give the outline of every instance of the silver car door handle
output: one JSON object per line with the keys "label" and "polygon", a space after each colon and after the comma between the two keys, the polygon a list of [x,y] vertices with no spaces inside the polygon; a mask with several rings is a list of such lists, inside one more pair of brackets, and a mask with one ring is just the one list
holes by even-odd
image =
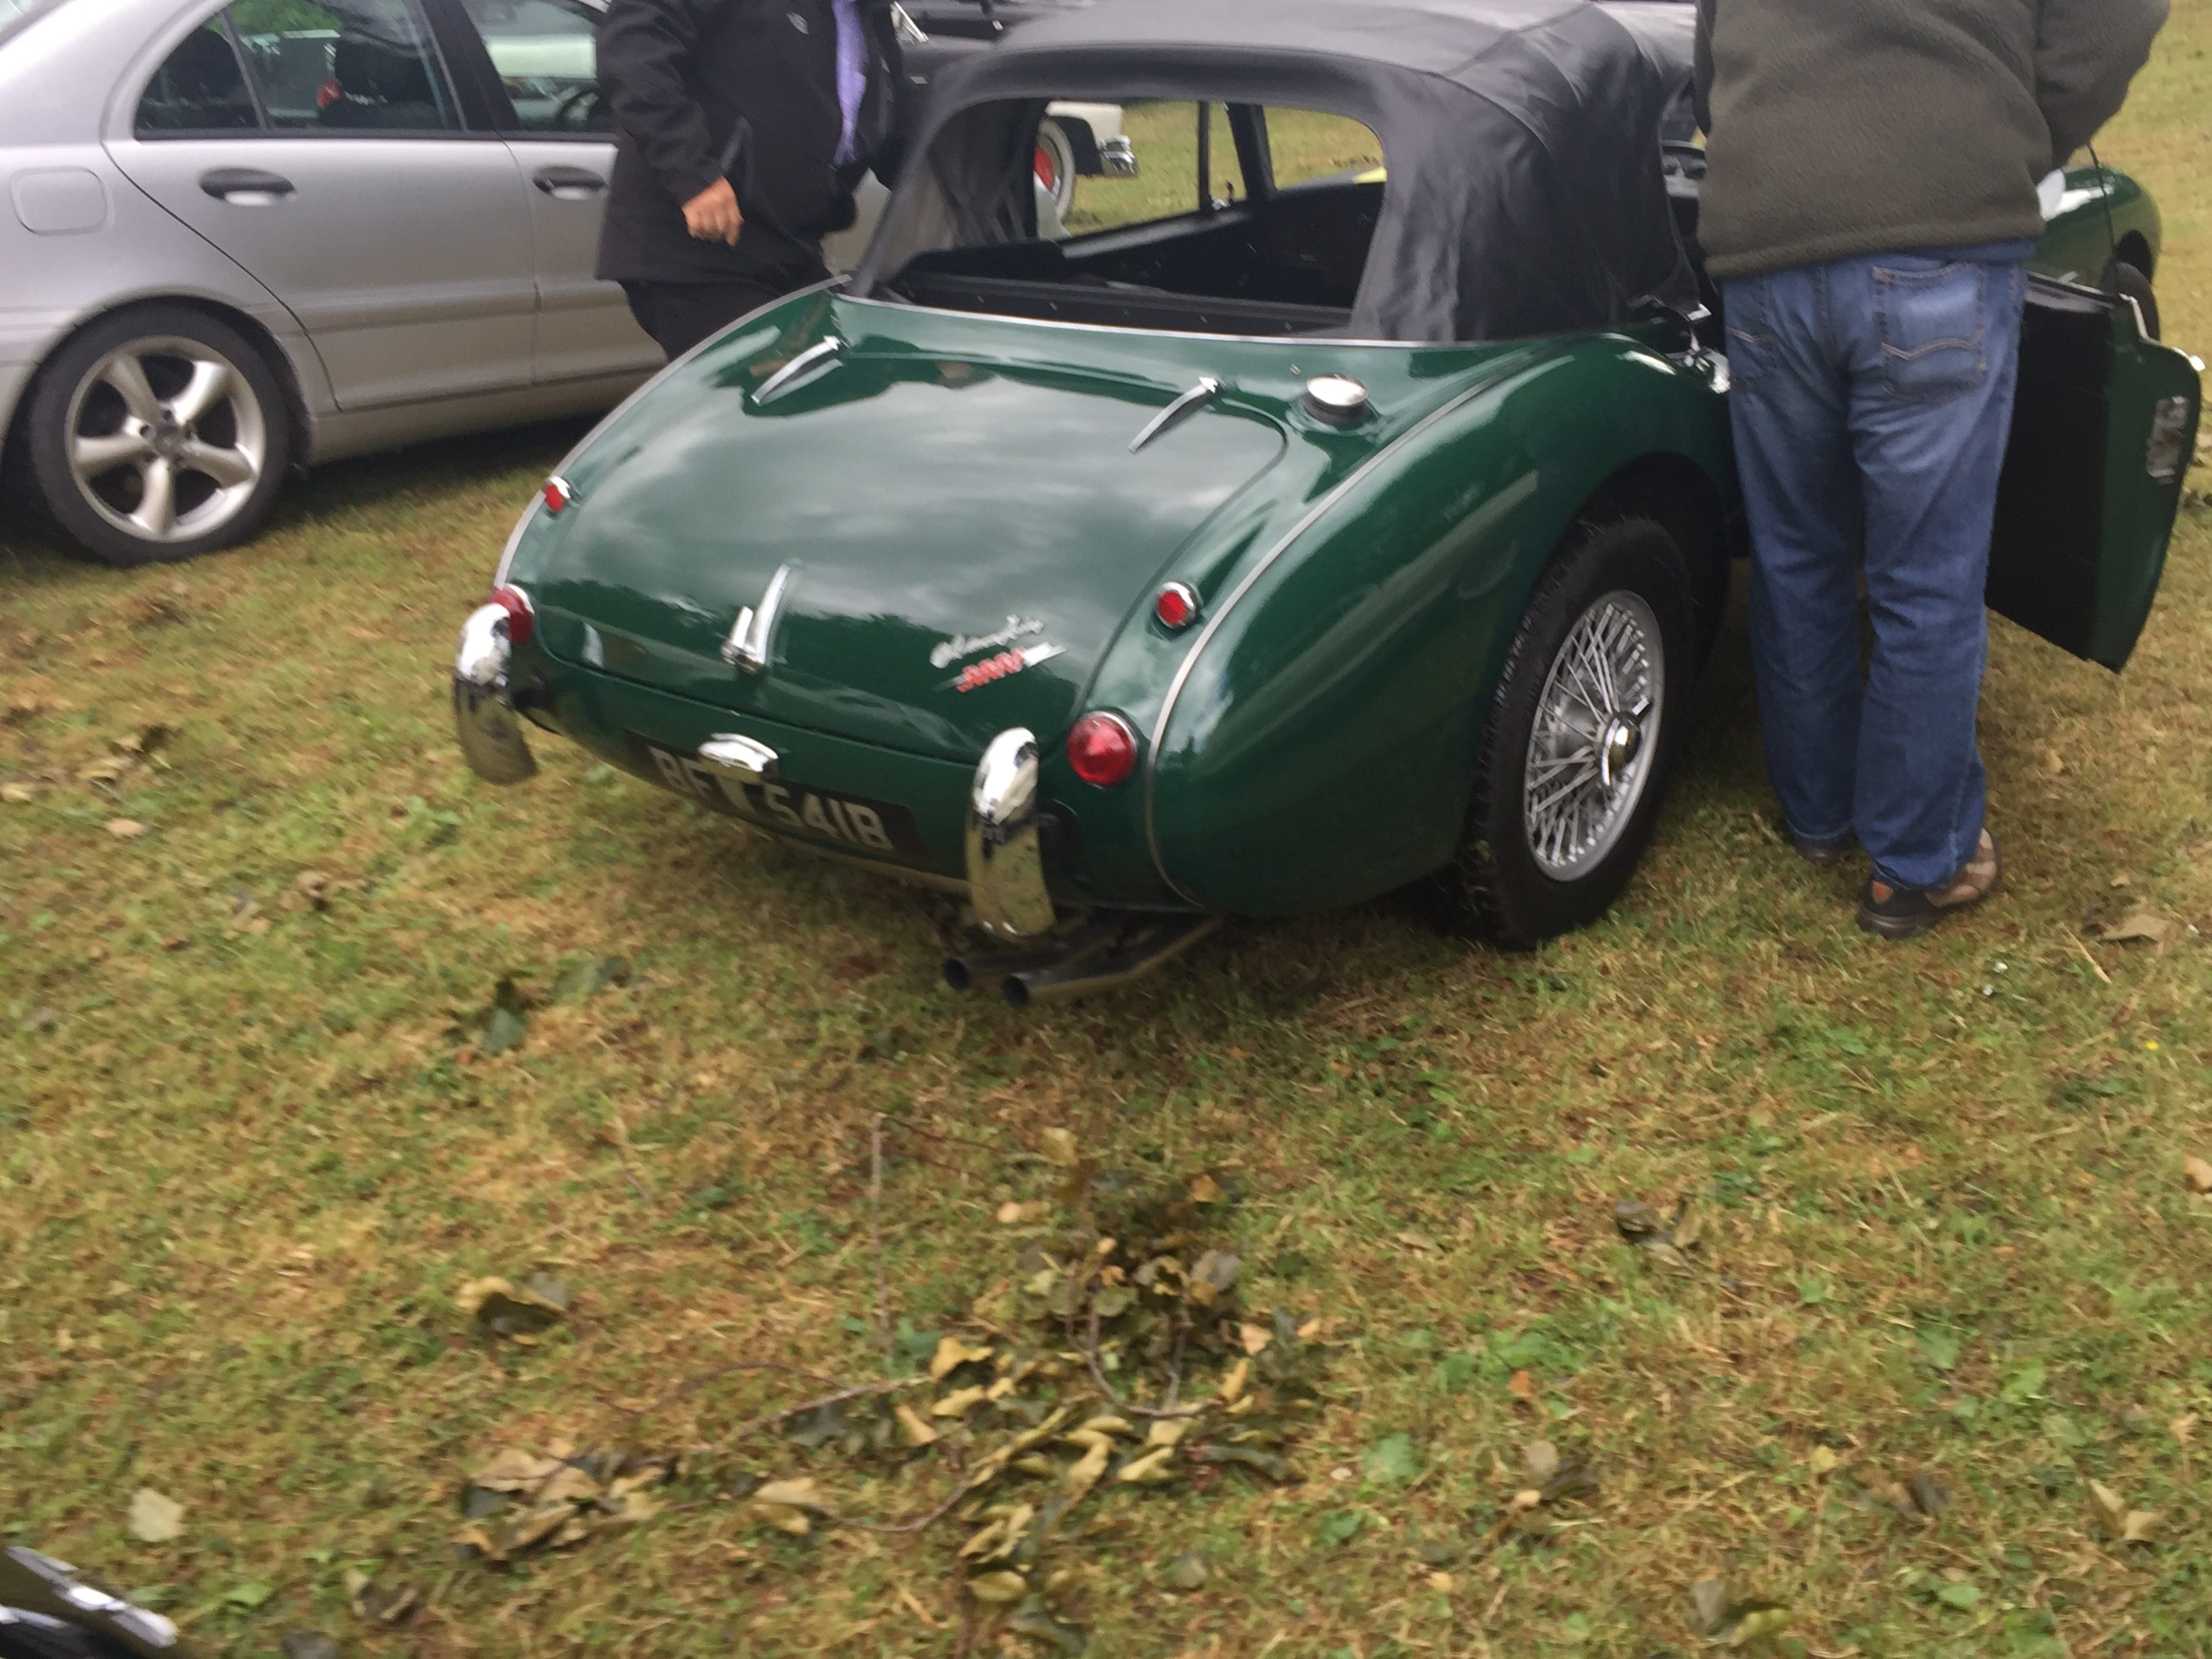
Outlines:
{"label": "silver car door handle", "polygon": [[602,175],[584,168],[563,166],[550,166],[538,171],[533,176],[533,182],[541,191],[561,200],[583,200],[605,191],[608,185]]}
{"label": "silver car door handle", "polygon": [[211,170],[200,176],[199,183],[203,191],[216,199],[243,204],[265,204],[294,194],[295,187],[289,179],[275,173],[257,169],[225,167]]}

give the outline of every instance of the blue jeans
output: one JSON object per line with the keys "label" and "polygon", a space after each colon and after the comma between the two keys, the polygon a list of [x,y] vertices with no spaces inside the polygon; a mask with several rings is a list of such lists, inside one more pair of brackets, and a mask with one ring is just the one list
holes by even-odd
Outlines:
{"label": "blue jeans", "polygon": [[[1996,496],[2010,426],[2026,285],[2024,245],[1946,252],[1872,256],[1725,282],[1733,432],[1753,544],[1752,644],[1767,767],[1791,832],[1803,841],[1836,843],[1855,832],[1883,882],[1911,890],[1942,887],[1975,854],[1983,825],[1987,781],[1975,733],[1987,645],[1984,590]],[[1874,638],[1870,665],[1862,674],[1858,578],[1863,568]]]}

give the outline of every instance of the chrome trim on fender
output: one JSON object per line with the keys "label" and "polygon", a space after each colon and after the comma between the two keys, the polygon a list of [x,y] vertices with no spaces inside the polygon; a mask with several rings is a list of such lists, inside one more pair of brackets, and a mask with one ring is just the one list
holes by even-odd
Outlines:
{"label": "chrome trim on fender", "polygon": [[833,334],[795,356],[771,374],[754,392],[752,401],[757,408],[773,399],[786,386],[813,365],[841,353],[845,348],[845,341]]}
{"label": "chrome trim on fender", "polygon": [[775,750],[757,740],[736,733],[717,733],[698,747],[698,759],[727,771],[741,783],[758,783],[778,775],[780,761]]}
{"label": "chrome trim on fender", "polygon": [[485,604],[470,614],[462,629],[452,675],[452,696],[457,740],[472,770],[487,781],[508,785],[526,781],[538,771],[513,702],[507,673],[511,657],[507,610],[496,604]]}
{"label": "chrome trim on fender", "polygon": [[1056,915],[1044,881],[1038,815],[1039,750],[1033,732],[1017,726],[1001,732],[989,744],[974,775],[963,844],[969,895],[981,931],[991,938],[1006,940],[1031,939],[1050,931]]}
{"label": "chrome trim on fender", "polygon": [[1188,389],[1177,396],[1142,427],[1128,444],[1128,452],[1133,453],[1139,452],[1153,438],[1179,419],[1218,395],[1224,388],[1224,383],[1213,375],[1203,375]]}
{"label": "chrome trim on fender", "polygon": [[796,566],[787,562],[777,567],[757,607],[742,607],[720,653],[726,664],[748,673],[758,673],[768,665],[772,642],[772,636],[783,600]]}
{"label": "chrome trim on fender", "polygon": [[1156,823],[1157,776],[1167,732],[1177,702],[1201,656],[1239,603],[1303,535],[1360,484],[1401,446],[1509,378],[1566,348],[1548,343],[1547,349],[1492,361],[1490,373],[1385,443],[1305,512],[1245,574],[1211,612],[1177,666],[1152,727],[1145,758],[1144,825],[1148,852],[1163,882],[1180,897],[1203,908],[1202,902],[1178,884],[1165,866]]}

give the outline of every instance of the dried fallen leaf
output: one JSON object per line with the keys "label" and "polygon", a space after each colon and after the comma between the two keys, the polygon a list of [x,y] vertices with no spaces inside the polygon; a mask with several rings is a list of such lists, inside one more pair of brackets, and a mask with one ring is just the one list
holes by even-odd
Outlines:
{"label": "dried fallen leaf", "polygon": [[2159,1511],[2130,1509],[2124,1516],[2120,1528],[2121,1541],[2128,1543],[2148,1543],[2153,1541],[2161,1516]]}
{"label": "dried fallen leaf", "polygon": [[1103,1435],[1091,1437],[1083,1457],[1069,1467],[1062,1480],[1067,1507],[1072,1508],[1082,1500],[1103,1476],[1111,1453],[1111,1443]]}
{"label": "dried fallen leaf", "polygon": [[1189,1181],[1188,1192],[1190,1201],[1194,1204],[1210,1204],[1218,1201],[1222,1196],[1222,1188],[1208,1175],[1201,1174]]}
{"label": "dried fallen leaf", "polygon": [[174,1540],[182,1534],[183,1505],[154,1489],[141,1487],[134,1494],[130,1505],[128,1524],[132,1535],[147,1543],[164,1543]]}
{"label": "dried fallen leaf", "polygon": [[1618,1200],[1612,1212],[1617,1230],[1624,1239],[1635,1243],[1656,1236],[1663,1231],[1663,1223],[1656,1210],[1645,1200],[1632,1198]]}
{"label": "dried fallen leaf", "polygon": [[35,799],[36,792],[31,785],[11,781],[0,786],[0,802],[9,804],[27,804]]}
{"label": "dried fallen leaf", "polygon": [[125,841],[137,839],[147,834],[147,827],[143,822],[125,818],[115,818],[107,821],[105,826],[106,832],[114,838]]}
{"label": "dried fallen leaf", "polygon": [[397,1625],[404,1621],[420,1607],[420,1593],[410,1585],[386,1585],[357,1569],[348,1569],[343,1578],[355,1616],[372,1624]]}
{"label": "dried fallen leaf", "polygon": [[1218,1390],[1218,1398],[1224,1405],[1232,1404],[1243,1395],[1247,1385],[1250,1369],[1249,1358],[1240,1358],[1224,1374]]}
{"label": "dried fallen leaf", "polygon": [[1181,1552],[1170,1561],[1166,1576],[1169,1586],[1178,1590],[1193,1591],[1203,1587],[1209,1577],[1205,1557],[1194,1551]]}
{"label": "dried fallen leaf", "polygon": [[981,1575],[968,1581],[967,1589],[977,1601],[994,1605],[1009,1605],[1020,1600],[1029,1590],[1027,1581],[1018,1573],[1007,1569]]}
{"label": "dried fallen leaf", "polygon": [[1033,1224],[1043,1218],[1048,1210],[1047,1205],[1041,1201],[1023,1202],[1009,1200],[1000,1206],[996,1213],[996,1220],[1001,1224],[1012,1225]]}
{"label": "dried fallen leaf", "polygon": [[1833,1471],[1841,1461],[1838,1452],[1825,1444],[1814,1444],[1808,1456],[1808,1464],[1812,1472],[1816,1477],[1825,1475]]}
{"label": "dried fallen leaf", "polygon": [[325,873],[319,870],[310,870],[301,873],[295,882],[295,890],[300,898],[312,908],[318,911],[328,908],[332,879]]}
{"label": "dried fallen leaf", "polygon": [[1455,1586],[1453,1575],[1448,1571],[1438,1571],[1429,1573],[1425,1581],[1428,1588],[1440,1594],[1449,1595],[1453,1593]]}
{"label": "dried fallen leaf", "polygon": [[2128,1511],[2126,1502],[2114,1488],[2100,1481],[2090,1480],[2087,1483],[2093,1517],[2106,1530],[2117,1534],[2123,1528]]}
{"label": "dried fallen leaf", "polygon": [[1725,1582],[1717,1578],[1708,1578],[1696,1582],[1690,1589],[1691,1622],[1696,1633],[1708,1637],[1718,1637],[1727,1621],[1730,1599]]}
{"label": "dried fallen leaf", "polygon": [[1510,1393],[1524,1401],[1534,1401],[1536,1389],[1532,1374],[1525,1369],[1514,1371],[1508,1381],[1507,1387]]}
{"label": "dried fallen leaf", "polygon": [[2193,1155],[2185,1158],[2183,1165],[2185,1180],[2191,1191],[2201,1194],[2212,1194],[2212,1163]]}
{"label": "dried fallen leaf", "polygon": [[470,1486],[489,1492],[504,1493],[534,1492],[562,1467],[557,1459],[513,1447],[503,1448],[469,1476]]}
{"label": "dried fallen leaf", "polygon": [[2098,937],[2101,942],[2111,944],[2142,943],[2162,945],[2177,932],[2176,924],[2169,920],[2148,912],[2137,912],[2100,930]]}
{"label": "dried fallen leaf", "polygon": [[2167,1426],[2169,1433],[2178,1443],[2185,1446],[2190,1443],[2199,1420],[2197,1414],[2187,1412],[2174,1418]]}
{"label": "dried fallen leaf", "polygon": [[754,1491],[750,1500],[761,1517],[779,1528],[794,1535],[804,1536],[811,1532],[811,1522],[808,1511],[823,1509],[812,1477],[771,1481]]}
{"label": "dried fallen leaf", "polygon": [[1272,1340],[1272,1333],[1264,1328],[1247,1322],[1240,1324],[1238,1334],[1240,1346],[1248,1356],[1256,1357],[1267,1347]]}
{"label": "dried fallen leaf", "polygon": [[1044,1129],[1040,1137],[1041,1147],[1047,1159],[1064,1168],[1073,1168],[1081,1161],[1078,1145],[1071,1132],[1063,1127]]}
{"label": "dried fallen leaf", "polygon": [[948,1335],[941,1338],[933,1355],[929,1368],[929,1375],[933,1380],[940,1380],[962,1364],[988,1362],[993,1357],[992,1349],[969,1345],[955,1336]]}
{"label": "dried fallen leaf", "polygon": [[1172,1479],[1174,1473],[1170,1465],[1175,1449],[1171,1447],[1159,1447],[1148,1451],[1132,1460],[1121,1469],[1115,1479],[1118,1484],[1158,1484]]}
{"label": "dried fallen leaf", "polygon": [[1425,1253],[1437,1250],[1439,1247],[1437,1242],[1432,1237],[1419,1231],[1405,1231],[1395,1235],[1397,1241],[1416,1252]]}
{"label": "dried fallen leaf", "polygon": [[901,1402],[895,1407],[895,1414],[909,1446],[918,1448],[933,1443],[939,1437],[939,1432],[917,1413],[909,1403]]}
{"label": "dried fallen leaf", "polygon": [[1542,1488],[1558,1474],[1562,1462],[1557,1447],[1549,1440],[1539,1439],[1526,1443],[1522,1449],[1522,1483],[1524,1487]]}
{"label": "dried fallen leaf", "polygon": [[984,1401],[988,1391],[984,1386],[972,1386],[955,1390],[933,1403],[930,1408],[930,1415],[939,1417],[959,1417]]}

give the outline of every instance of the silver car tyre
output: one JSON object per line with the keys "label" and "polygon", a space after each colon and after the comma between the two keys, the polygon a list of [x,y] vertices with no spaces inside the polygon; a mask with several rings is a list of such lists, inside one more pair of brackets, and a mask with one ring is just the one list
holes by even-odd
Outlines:
{"label": "silver car tyre", "polygon": [[43,366],[26,410],[24,437],[37,495],[48,514],[68,538],[102,561],[119,568],[183,560],[241,541],[264,523],[290,463],[291,415],[281,386],[264,354],[235,328],[189,306],[136,307],[100,319],[76,334]]}

